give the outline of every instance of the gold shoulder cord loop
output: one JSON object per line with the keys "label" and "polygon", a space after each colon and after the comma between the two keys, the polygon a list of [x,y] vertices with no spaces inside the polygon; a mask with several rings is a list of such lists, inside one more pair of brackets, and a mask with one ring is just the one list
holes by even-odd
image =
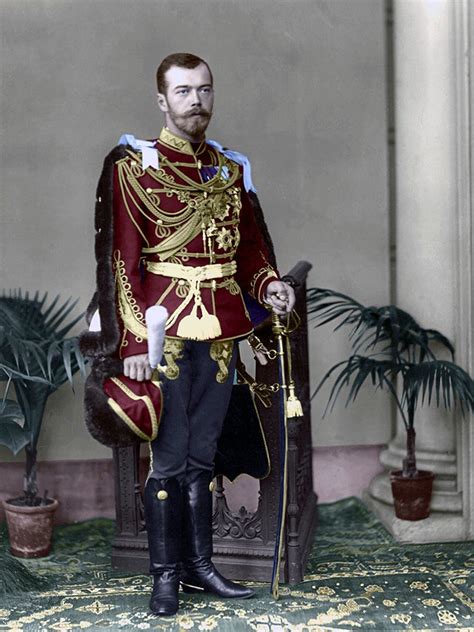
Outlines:
{"label": "gold shoulder cord loop", "polygon": [[[172,185],[181,189],[190,187],[195,190],[210,191],[217,193],[224,191],[232,186],[238,179],[240,175],[240,172],[238,168],[234,169],[229,179],[225,180],[223,184],[219,186],[218,182],[221,182],[222,169],[226,161],[222,155],[218,154],[218,158],[219,162],[218,166],[218,170],[215,176],[205,183],[199,183],[191,179],[164,156],[160,153],[161,164],[168,167],[181,179],[185,181],[188,185]],[[155,179],[159,180],[159,175]]]}

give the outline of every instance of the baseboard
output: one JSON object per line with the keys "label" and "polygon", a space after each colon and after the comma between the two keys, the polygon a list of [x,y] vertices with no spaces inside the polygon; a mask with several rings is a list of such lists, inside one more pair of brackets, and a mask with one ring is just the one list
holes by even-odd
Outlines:
{"label": "baseboard", "polygon": [[[60,504],[56,516],[56,524],[74,523],[96,517],[115,518],[113,463],[112,459],[91,460],[53,461],[38,463],[38,483],[41,495],[48,489],[48,496],[57,498]],[[371,480],[383,470],[378,458],[382,446],[340,446],[336,447],[314,447],[313,452],[313,466],[314,488],[318,495],[320,502],[332,502],[348,496],[362,497],[363,490],[367,488]],[[0,500],[22,495],[24,463],[0,463]],[[230,486],[229,495],[237,508],[244,504],[251,509],[256,502],[258,484],[243,484],[240,489],[238,485]],[[148,459],[144,456],[140,461],[140,468],[146,474]],[[4,520],[4,512],[0,505],[0,520]]]}
{"label": "baseboard", "polygon": [[[115,518],[114,484],[113,475],[113,459],[95,460],[53,461],[38,463],[38,485],[41,496],[47,490],[48,496],[56,498],[59,502],[59,506],[55,516],[56,524],[74,523],[96,517],[102,517]],[[24,467],[24,463],[1,463],[0,468],[0,500],[22,495]],[[3,508],[0,506],[0,521],[5,519]]]}
{"label": "baseboard", "polygon": [[347,446],[329,446],[313,448],[313,485],[320,503],[333,502],[349,496],[355,496],[361,498],[365,489],[369,486],[371,480],[378,474],[385,470],[379,460],[380,451],[386,446],[380,445],[351,445]]}

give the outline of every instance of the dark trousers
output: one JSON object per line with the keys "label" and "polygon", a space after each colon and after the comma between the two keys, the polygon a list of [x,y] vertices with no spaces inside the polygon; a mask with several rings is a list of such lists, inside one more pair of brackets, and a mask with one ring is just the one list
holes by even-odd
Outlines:
{"label": "dark trousers", "polygon": [[191,482],[203,471],[213,471],[217,443],[230,400],[237,354],[237,343],[234,343],[228,378],[223,384],[216,381],[218,366],[210,356],[210,342],[205,342],[186,340],[184,346],[182,357],[176,361],[180,371],[178,379],[172,380],[164,378],[163,390],[164,400],[163,411],[157,438],[150,444],[151,450],[150,477],[158,479],[176,478],[187,484]]}

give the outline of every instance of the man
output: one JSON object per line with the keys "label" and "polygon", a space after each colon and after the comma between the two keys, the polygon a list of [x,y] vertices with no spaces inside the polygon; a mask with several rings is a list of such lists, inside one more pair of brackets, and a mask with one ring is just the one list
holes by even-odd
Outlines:
{"label": "man", "polygon": [[172,615],[177,611],[179,583],[186,592],[207,591],[222,597],[248,598],[254,591],[223,578],[212,564],[212,482],[215,453],[232,388],[238,341],[252,333],[252,323],[242,295],[242,290],[281,316],[290,312],[295,302],[293,288],[281,281],[268,260],[268,252],[255,219],[249,193],[253,190],[247,158],[206,139],[205,134],[212,115],[214,95],[212,74],[207,63],[192,54],[173,54],[164,59],[157,70],[158,104],[166,123],[157,140],[143,142],[127,136],[128,152],[114,167],[113,194],[114,229],[113,252],[117,305],[121,326],[119,357],[123,359],[124,375],[140,382],[153,377],[149,362],[145,310],[152,305],[163,305],[168,311],[164,357],[167,367],[163,388],[163,410],[158,435],[150,444],[151,462],[143,496],[150,554],[150,571],[155,579],[149,608],[157,615]]}

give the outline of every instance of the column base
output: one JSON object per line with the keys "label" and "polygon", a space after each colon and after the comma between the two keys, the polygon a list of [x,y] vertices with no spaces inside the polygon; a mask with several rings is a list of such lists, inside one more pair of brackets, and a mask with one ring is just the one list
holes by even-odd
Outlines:
{"label": "column base", "polygon": [[[430,507],[433,512],[452,514],[461,514],[463,509],[462,504],[462,496],[459,491],[449,490],[453,485],[434,470],[435,476]],[[376,476],[371,482],[368,490],[373,499],[381,502],[382,504],[393,505],[393,499],[389,472],[385,472]]]}
{"label": "column base", "polygon": [[423,543],[457,541],[465,539],[465,525],[461,514],[433,511],[428,518],[418,521],[410,521],[402,520],[396,517],[393,506],[372,497],[368,490],[365,490],[362,497],[365,504],[379,519],[396,541],[404,543]]}

